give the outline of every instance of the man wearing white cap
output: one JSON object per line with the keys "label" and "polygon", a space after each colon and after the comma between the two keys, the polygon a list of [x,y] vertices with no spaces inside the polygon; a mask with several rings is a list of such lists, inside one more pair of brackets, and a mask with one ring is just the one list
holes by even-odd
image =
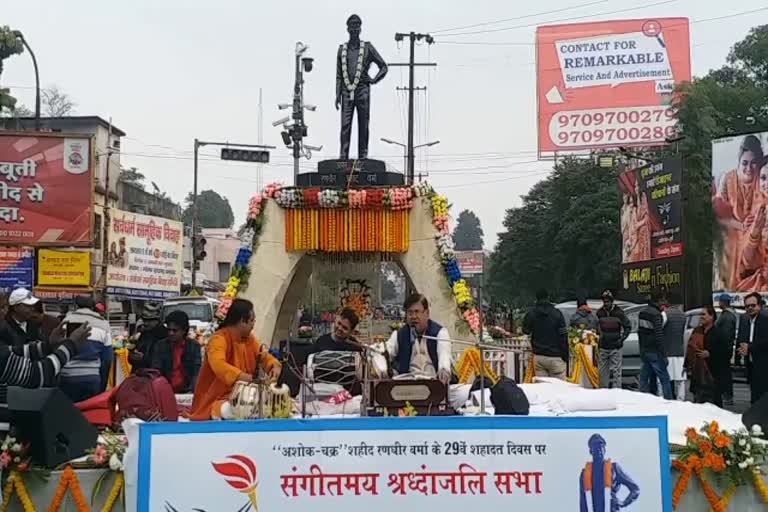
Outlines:
{"label": "man wearing white cap", "polygon": [[35,315],[35,306],[40,301],[30,291],[24,288],[18,288],[11,293],[8,299],[9,310],[0,330],[0,341],[9,344],[14,347],[23,345],[30,342],[41,341],[42,337],[39,327],[32,319]]}

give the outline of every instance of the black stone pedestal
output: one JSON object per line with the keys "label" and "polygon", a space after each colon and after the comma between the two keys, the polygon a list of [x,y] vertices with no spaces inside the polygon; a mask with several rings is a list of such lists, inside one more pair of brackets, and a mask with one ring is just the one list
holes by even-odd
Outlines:
{"label": "black stone pedestal", "polygon": [[386,165],[383,161],[368,159],[361,160],[327,160],[318,162],[318,172],[302,173],[298,175],[297,186],[304,188],[312,187],[335,188],[362,188],[382,186],[403,186],[405,181],[403,174],[386,171]]}

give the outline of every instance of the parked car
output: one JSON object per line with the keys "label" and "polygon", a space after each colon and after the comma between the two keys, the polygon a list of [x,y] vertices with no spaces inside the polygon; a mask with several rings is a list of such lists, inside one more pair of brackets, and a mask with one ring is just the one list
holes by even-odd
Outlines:
{"label": "parked car", "polygon": [[[631,332],[629,336],[625,341],[622,353],[622,383],[623,387],[636,387],[638,382],[641,366],[638,338],[637,332],[638,328],[638,315],[645,305],[622,301],[615,301],[615,305],[623,309],[631,324]],[[569,325],[570,318],[577,309],[577,305],[575,301],[570,301],[554,305],[555,307],[563,313],[566,321],[566,325]],[[603,306],[602,300],[588,300],[587,303],[592,310],[596,313],[598,309]]]}
{"label": "parked car", "polygon": [[181,296],[165,300],[162,309],[162,314],[163,320],[172,311],[180,310],[184,312],[188,315],[190,322],[190,327],[194,329],[206,329],[210,328],[214,320],[214,314],[221,301],[203,296]]}
{"label": "parked car", "polygon": [[[686,318],[686,327],[684,336],[686,347],[694,329],[699,326],[702,308],[696,308],[685,312]],[[731,364],[734,381],[747,383],[746,372],[746,368],[740,358],[736,356],[734,342],[734,352],[731,357]],[[746,312],[741,308],[732,308],[738,318]],[[720,307],[714,307],[718,316],[722,311]],[[738,322],[737,324],[736,336],[738,336]]]}

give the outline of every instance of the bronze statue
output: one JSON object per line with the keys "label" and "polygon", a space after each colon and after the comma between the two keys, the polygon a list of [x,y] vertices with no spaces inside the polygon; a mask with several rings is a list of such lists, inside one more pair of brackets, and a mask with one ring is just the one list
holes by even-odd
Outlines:
{"label": "bronze statue", "polygon": [[[353,14],[347,20],[347,30],[349,34],[349,41],[340,45],[337,56],[336,97],[335,105],[337,110],[341,107],[341,138],[340,160],[349,160],[349,147],[354,110],[357,109],[358,135],[358,159],[366,159],[368,151],[370,103],[370,85],[375,84],[382,80],[388,71],[387,65],[370,42],[360,41],[361,21],[359,15]],[[369,69],[372,63],[377,65],[378,71],[374,78],[369,77]]]}

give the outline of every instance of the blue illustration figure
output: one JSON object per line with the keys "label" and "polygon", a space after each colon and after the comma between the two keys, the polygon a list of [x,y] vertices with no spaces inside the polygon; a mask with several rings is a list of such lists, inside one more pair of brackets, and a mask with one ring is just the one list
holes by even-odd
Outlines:
{"label": "blue illustration figure", "polygon": [[[617,463],[605,458],[606,442],[600,434],[593,434],[588,441],[589,450],[593,461],[587,463],[580,476],[580,512],[615,512],[630,505],[638,499],[640,492],[639,486],[625,473]],[[630,494],[623,500],[619,499],[618,494],[622,486],[627,488]]]}

